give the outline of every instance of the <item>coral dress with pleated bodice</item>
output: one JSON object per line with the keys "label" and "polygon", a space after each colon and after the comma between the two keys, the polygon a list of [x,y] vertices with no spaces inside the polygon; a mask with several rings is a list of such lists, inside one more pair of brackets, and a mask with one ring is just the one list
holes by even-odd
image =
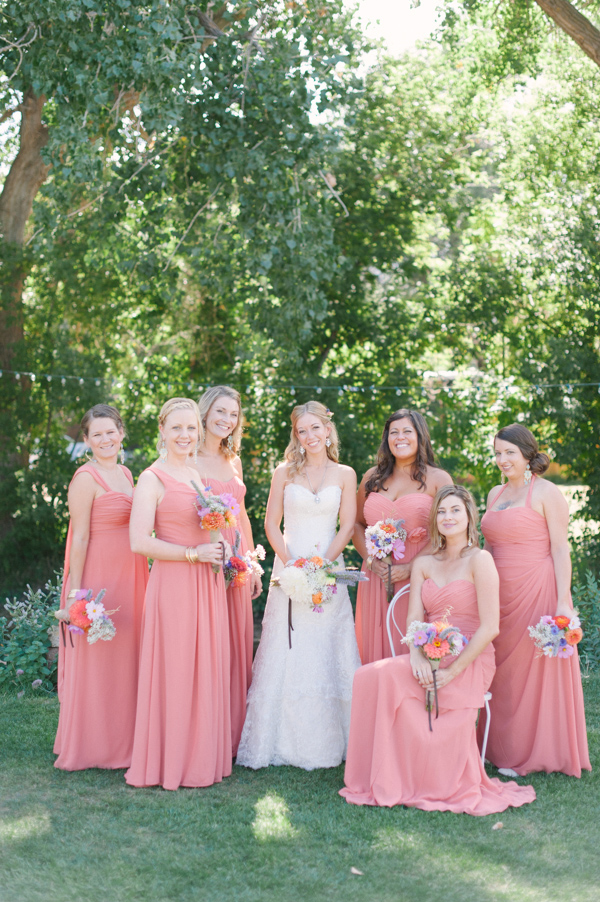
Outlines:
{"label": "coral dress with pleated bodice", "polygon": [[[359,583],[357,593],[356,616],[356,636],[362,663],[366,664],[392,656],[386,626],[388,604],[386,584],[373,573],[367,570],[364,562],[361,570],[366,573],[370,581]],[[405,554],[399,564],[409,563],[421,551],[425,548],[429,540],[428,529],[429,516],[432,504],[431,496],[421,493],[404,494],[392,502],[384,493],[371,492],[364,503],[364,518],[368,526],[374,526],[379,520],[392,519],[403,519],[407,535]],[[396,620],[404,633],[408,608],[408,592],[397,601]],[[394,594],[410,583],[408,579],[394,584],[393,588]],[[408,647],[400,644],[396,653],[405,654]]]}
{"label": "coral dress with pleated bodice", "polygon": [[[54,751],[58,756],[54,766],[68,771],[89,768],[125,768],[131,763],[137,692],[139,648],[145,589],[148,578],[148,564],[144,557],[132,553],[129,542],[129,525],[132,497],[112,490],[92,464],[85,464],[73,475],[75,480],[82,473],[89,473],[105,492],[94,500],[91,512],[89,536],[81,587],[92,590],[94,598],[102,588],[107,590],[103,602],[107,610],[119,609],[112,616],[117,635],[110,641],[98,641],[91,646],[84,635],[65,633],[66,645],[61,641],[58,678],[60,713]],[[69,525],[65,557],[65,574],[69,573],[72,531]],[[61,605],[63,609],[70,586],[68,576],[64,581]],[[133,481],[129,469],[121,467],[132,485]]]}
{"label": "coral dress with pleated bodice", "polygon": [[[406,656],[383,660],[362,667],[354,677],[351,726],[345,774],[345,788],[339,792],[349,802],[361,805],[393,806],[400,804],[425,810],[450,811],[480,816],[500,812],[511,806],[518,807],[535,799],[534,788],[487,777],[481,761],[476,736],[477,714],[494,673],[494,652],[491,643],[468,667],[438,693],[439,717],[432,716],[430,731],[424,691],[412,674],[410,658]],[[456,580],[441,588],[430,579],[423,584],[422,595],[427,620],[432,621],[448,613],[448,620],[470,638],[480,625],[474,584],[464,580]],[[441,663],[442,668],[449,665],[454,658],[447,656]]]}
{"label": "coral dress with pleated bodice", "polygon": [[[236,755],[246,715],[246,699],[252,676],[252,667],[254,628],[250,578],[244,585],[239,587],[230,586],[227,591],[229,622],[230,656],[230,686],[232,753]],[[239,504],[243,503],[246,492],[246,487],[240,478],[236,476],[227,481],[208,480],[213,494],[228,493],[235,497]],[[222,529],[222,535],[233,547],[236,536],[236,528]],[[241,538],[239,553],[242,557],[250,549],[242,529],[238,529]]]}
{"label": "coral dress with pleated bodice", "polygon": [[[494,641],[497,669],[492,685],[491,722],[486,757],[498,767],[513,768],[520,776],[535,771],[560,772],[580,777],[582,769],[590,769],[580,668],[577,651],[569,658],[549,658],[540,653],[528,633],[528,627],[536,625],[542,615],[555,615],[557,602],[557,589],[548,528],[545,517],[531,508],[531,496],[536,477],[531,482],[525,506],[486,512],[482,519],[482,530],[493,555],[500,579],[500,633]],[[501,489],[492,502],[493,508],[501,493]]]}
{"label": "coral dress with pleated bodice", "polygon": [[[133,786],[161,785],[166,789],[209,786],[231,773],[231,738],[229,684],[229,632],[226,594],[222,571],[215,575],[209,563],[154,560],[147,589],[143,626],[137,711],[132,762],[125,779]],[[157,538],[177,545],[194,546],[210,542],[209,533],[200,528],[194,503],[195,491],[158,468],[150,467],[164,485],[164,496],[156,511],[155,530]]]}

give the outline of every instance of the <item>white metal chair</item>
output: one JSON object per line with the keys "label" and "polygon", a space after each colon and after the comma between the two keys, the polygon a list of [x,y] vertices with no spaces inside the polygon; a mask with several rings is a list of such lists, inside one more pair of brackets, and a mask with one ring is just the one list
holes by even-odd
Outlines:
{"label": "white metal chair", "polygon": [[[388,608],[386,619],[386,624],[389,643],[391,652],[393,657],[397,656],[394,645],[393,634],[393,628],[403,637],[402,631],[398,625],[395,612],[396,604],[400,598],[410,590],[410,583],[397,592],[390,601]],[[491,691],[484,694],[484,705],[486,713],[486,722],[481,751],[481,758],[482,764],[485,763],[485,756],[491,720],[491,714],[489,702],[492,697]]]}

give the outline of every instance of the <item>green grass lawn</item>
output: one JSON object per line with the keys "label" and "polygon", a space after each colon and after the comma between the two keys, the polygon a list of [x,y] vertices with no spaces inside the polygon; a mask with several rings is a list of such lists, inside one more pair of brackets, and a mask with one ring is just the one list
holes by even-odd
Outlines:
{"label": "green grass lawn", "polygon": [[343,767],[308,773],[291,768],[271,768],[257,772],[236,767],[231,778],[209,789],[170,791],[126,788],[122,771],[60,772],[53,768],[52,744],[59,711],[55,698],[0,696],[0,902],[131,902],[166,902],[170,900],[303,900],[455,902],[510,900],[596,902],[600,896],[600,775],[598,769],[600,745],[600,675],[584,681],[592,759],[597,769],[578,780],[560,775],[535,775],[531,779],[539,798],[532,805],[483,818],[406,809],[373,809],[348,805],[336,793],[342,785]]}

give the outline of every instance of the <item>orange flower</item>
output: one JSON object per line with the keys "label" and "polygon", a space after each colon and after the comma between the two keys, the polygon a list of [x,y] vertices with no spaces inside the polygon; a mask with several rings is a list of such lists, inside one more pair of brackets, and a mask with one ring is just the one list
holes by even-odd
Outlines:
{"label": "orange flower", "polygon": [[69,609],[69,618],[72,625],[84,630],[88,630],[91,625],[91,620],[87,617],[86,609],[87,599],[83,599],[74,602]]}
{"label": "orange flower", "polygon": [[225,519],[221,513],[216,512],[212,512],[203,516],[201,523],[201,528],[211,531],[217,531],[226,527]]}
{"label": "orange flower", "polygon": [[558,615],[553,618],[556,625],[561,629],[565,629],[569,626],[570,619],[569,617],[562,615]]}
{"label": "orange flower", "polygon": [[312,595],[312,601],[313,605],[318,605],[322,603],[322,594],[323,593],[319,592]]}
{"label": "orange flower", "polygon": [[449,643],[445,640],[440,640],[439,638],[435,638],[431,643],[428,643],[423,646],[423,650],[426,656],[432,659],[440,659],[450,652],[450,648]]}
{"label": "orange flower", "polygon": [[319,568],[323,566],[323,559],[318,556],[314,556],[310,558],[310,562],[314,564]]}
{"label": "orange flower", "polygon": [[565,638],[566,642],[570,645],[575,645],[579,643],[582,639],[583,633],[581,628],[575,628],[571,630],[567,630],[565,634]]}

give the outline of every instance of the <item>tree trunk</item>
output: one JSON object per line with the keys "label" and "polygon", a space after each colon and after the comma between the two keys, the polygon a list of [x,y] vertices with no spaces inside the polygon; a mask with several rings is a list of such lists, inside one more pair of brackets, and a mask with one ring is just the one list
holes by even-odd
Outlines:
{"label": "tree trunk", "polygon": [[579,47],[600,67],[600,31],[567,0],[536,0],[541,9],[568,35],[579,45]]}
{"label": "tree trunk", "polygon": [[22,295],[25,276],[23,252],[27,223],[30,216],[35,195],[47,177],[49,166],[42,160],[41,151],[48,141],[48,129],[42,122],[42,111],[46,99],[43,95],[37,98],[30,88],[25,95],[19,109],[22,115],[19,150],[6,179],[0,198],[0,237],[3,265],[0,271],[0,367],[10,369],[14,354],[24,335],[23,323]]}

